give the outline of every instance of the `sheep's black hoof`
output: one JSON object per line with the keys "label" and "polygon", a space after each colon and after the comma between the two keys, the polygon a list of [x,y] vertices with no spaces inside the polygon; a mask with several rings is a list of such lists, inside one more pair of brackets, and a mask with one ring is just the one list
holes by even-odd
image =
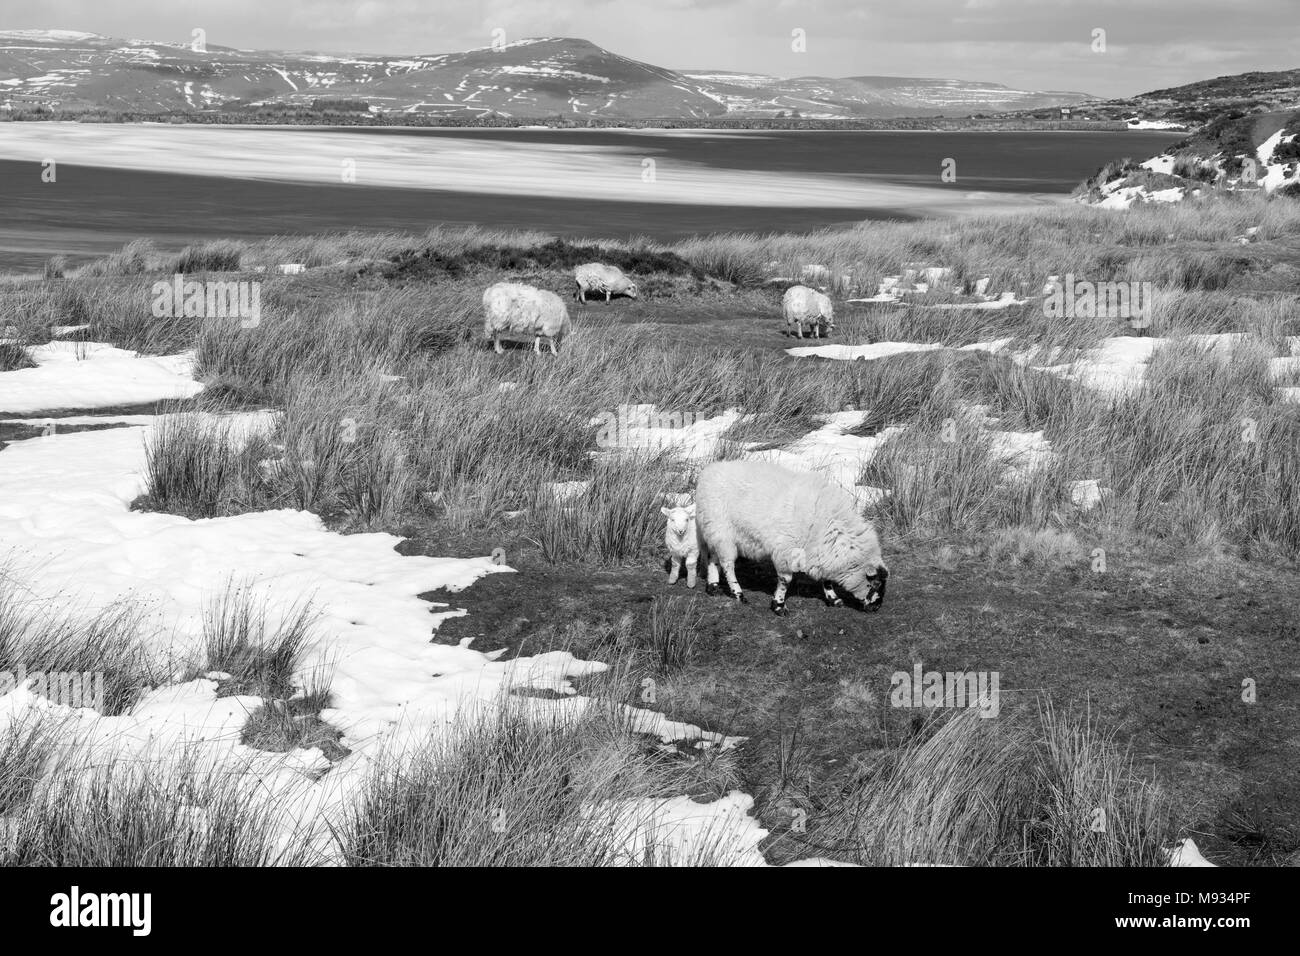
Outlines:
{"label": "sheep's black hoof", "polygon": [[719,590],[719,586],[714,583],[706,583],[705,593],[708,595],[716,595]]}
{"label": "sheep's black hoof", "polygon": [[771,601],[770,608],[776,615],[786,615],[787,611],[786,606],[784,601],[778,601],[774,599]]}

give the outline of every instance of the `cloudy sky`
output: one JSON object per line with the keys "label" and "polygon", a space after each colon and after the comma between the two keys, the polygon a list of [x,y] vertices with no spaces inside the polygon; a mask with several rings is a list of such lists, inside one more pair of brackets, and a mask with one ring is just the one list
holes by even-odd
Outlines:
{"label": "cloudy sky", "polygon": [[[398,54],[447,52],[488,45],[496,28],[510,40],[533,36],[579,36],[620,54],[677,69],[726,69],[788,76],[869,74],[947,77],[998,82],[1022,88],[1079,91],[1109,96],[1125,95],[1225,74],[1300,67],[1296,41],[1300,0],[274,0],[37,0],[0,0],[0,28],[62,28],[147,39],[182,40],[201,26],[209,43],[236,47]],[[791,38],[794,30],[804,30],[806,50],[795,52]],[[1105,52],[1094,51],[1094,30],[1105,30]]]}

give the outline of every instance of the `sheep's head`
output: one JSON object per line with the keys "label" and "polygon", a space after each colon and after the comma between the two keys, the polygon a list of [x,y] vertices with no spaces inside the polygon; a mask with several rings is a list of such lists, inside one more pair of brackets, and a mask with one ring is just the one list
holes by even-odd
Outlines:
{"label": "sheep's head", "polygon": [[669,531],[679,538],[685,538],[695,518],[696,508],[694,504],[684,506],[668,507],[662,507],[661,512],[667,519],[667,527]]}
{"label": "sheep's head", "polygon": [[854,599],[866,610],[880,610],[885,594],[888,571],[881,558],[879,543],[874,531],[871,527],[852,533],[840,528],[831,528],[823,552],[828,571],[835,570],[827,575],[851,593]]}
{"label": "sheep's head", "polygon": [[864,610],[876,611],[880,609],[885,595],[888,570],[882,563],[854,570],[840,577],[838,582],[845,587],[862,606]]}
{"label": "sheep's head", "polygon": [[636,283],[629,283],[626,288],[625,293],[626,296],[634,299],[638,298],[638,289]]}

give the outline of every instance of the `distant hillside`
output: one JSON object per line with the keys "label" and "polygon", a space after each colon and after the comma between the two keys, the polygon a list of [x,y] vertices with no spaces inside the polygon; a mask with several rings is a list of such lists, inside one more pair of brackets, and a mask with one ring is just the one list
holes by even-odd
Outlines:
{"label": "distant hillside", "polygon": [[690,71],[682,74],[699,85],[706,95],[717,98],[729,113],[771,115],[796,112],[809,117],[859,117],[878,118],[902,116],[967,115],[977,112],[998,112],[1075,104],[1092,99],[1085,93],[1057,91],[1030,92],[1012,89],[999,84],[945,79],[862,76],[837,79],[810,77],[782,79],[765,75]]}
{"label": "distant hillside", "polygon": [[1300,108],[1258,113],[1234,111],[1221,115],[1188,137],[1172,145],[1163,154],[1140,163],[1125,160],[1109,164],[1081,186],[1077,196],[1082,201],[1108,208],[1125,208],[1140,202],[1175,202],[1211,191],[1250,191],[1300,196]]}
{"label": "distant hillside", "polygon": [[797,115],[809,118],[866,118],[954,115],[1052,107],[1090,100],[1085,93],[1016,90],[998,84],[956,80],[865,76],[842,78],[803,77],[791,79],[723,71],[675,71],[623,57],[579,38],[536,38],[467,52],[412,56],[347,55],[300,52],[239,50],[211,45],[198,52],[187,44],[111,38],[95,34],[51,30],[47,31],[0,31],[0,102],[15,108],[99,109],[134,113],[227,110],[263,104],[308,105],[320,98],[366,101],[376,110],[460,117],[493,114],[507,117],[690,118]]}
{"label": "distant hillside", "polygon": [[1091,102],[1081,112],[1098,119],[1123,120],[1137,126],[1195,129],[1228,115],[1266,114],[1300,108],[1300,69],[1272,72],[1254,72],[1214,78],[1173,88],[1157,90],[1127,98]]}

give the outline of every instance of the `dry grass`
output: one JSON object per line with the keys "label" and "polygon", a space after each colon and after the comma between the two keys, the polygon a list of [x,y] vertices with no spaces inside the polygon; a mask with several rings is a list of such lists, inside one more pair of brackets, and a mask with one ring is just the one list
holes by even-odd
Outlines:
{"label": "dry grass", "polygon": [[252,582],[238,584],[231,580],[219,595],[206,607],[203,619],[204,661],[198,672],[220,672],[230,675],[222,680],[221,695],[249,694],[278,699],[288,698],[296,690],[322,704],[328,695],[328,680],[320,674],[312,687],[300,687],[295,679],[301,658],[317,639],[314,632],[318,615],[309,602],[286,607],[272,618],[261,595],[254,592]]}
{"label": "dry grass", "polygon": [[[592,418],[638,402],[707,417],[737,406],[746,412],[720,453],[734,455],[739,442],[785,443],[817,427],[818,416],[850,407],[868,410],[864,431],[905,424],[909,431],[888,444],[862,480],[894,491],[876,515],[892,534],[925,535],[1081,523],[1066,493],[1072,478],[1097,478],[1113,492],[1103,519],[1107,532],[1200,540],[1212,532],[1234,548],[1287,555],[1300,553],[1293,501],[1296,413],[1276,400],[1263,361],[1300,330],[1292,302],[1241,297],[1242,283],[1269,267],[1225,240],[1252,222],[1263,236],[1280,236],[1297,221],[1293,202],[1256,200],[1132,212],[1121,217],[1089,209],[1054,209],[1029,217],[880,225],[803,237],[725,236],[679,243],[671,249],[704,271],[726,271],[712,257],[760,264],[814,261],[865,276],[920,262],[952,263],[960,274],[997,273],[1036,289],[1048,273],[1153,282],[1157,288],[1151,333],[1246,331],[1254,342],[1228,364],[1179,346],[1153,361],[1145,390],[1118,399],[988,354],[941,351],[867,363],[793,361],[775,350],[666,342],[648,329],[580,328],[558,357],[490,354],[477,334],[477,293],[491,275],[421,285],[369,286],[326,298],[305,298],[304,283],[277,286],[257,330],[210,324],[198,330],[199,372],[217,392],[239,403],[270,402],[284,408],[275,476],[254,475],[234,456],[215,451],[219,435],[176,444],[179,497],[160,479],[156,507],[203,515],[286,505],[344,517],[352,526],[395,529],[407,514],[423,514],[460,533],[500,534],[520,511],[530,513],[520,531],[553,560],[625,561],[652,543],[652,529],[633,512],[690,476],[630,464],[612,484],[594,460]],[[1007,336],[1019,347],[1057,348],[1057,363],[1077,356],[1104,336],[1133,332],[1119,320],[1049,318],[1037,307],[999,313],[937,312],[913,308],[852,313],[844,325],[865,340],[926,340],[952,345]],[[1009,483],[978,433],[955,443],[938,440],[942,423],[972,405],[987,405],[1001,429],[1044,432],[1058,458],[1026,482]],[[499,237],[463,230],[424,238],[441,255],[461,255]],[[576,509],[552,508],[546,493],[551,482],[592,480],[592,489]],[[1248,449],[1235,437],[1243,419],[1258,421],[1260,440]],[[342,441],[346,421],[356,426],[352,442]]]}
{"label": "dry grass", "polygon": [[341,840],[350,865],[494,866],[718,865],[730,862],[721,831],[681,851],[648,802],[682,793],[691,775],[680,758],[649,751],[616,709],[602,709],[574,718],[534,713],[525,698],[488,713],[462,713],[449,737],[429,742],[412,753],[395,754],[378,766]]}
{"label": "dry grass", "polygon": [[843,858],[870,865],[1065,866],[1162,866],[1174,833],[1166,794],[1135,775],[1129,755],[1086,714],[1063,714],[1044,703],[1038,721],[1010,714],[986,719],[974,708],[949,711],[931,718],[919,733],[887,754],[883,762],[862,775],[840,805],[815,813],[807,841]]}
{"label": "dry grass", "polygon": [[114,715],[128,711],[146,687],[154,686],[160,679],[159,669],[147,654],[144,639],[145,616],[130,604],[119,604],[94,614],[73,608],[51,609],[46,603],[34,601],[16,587],[0,567],[0,672],[9,675],[9,683],[0,679],[0,694],[7,693],[21,668],[28,675],[103,675],[103,714]]}
{"label": "dry grass", "polygon": [[253,781],[228,768],[212,769],[195,754],[168,755],[150,760],[124,760],[97,764],[93,754],[72,752],[40,780],[12,826],[9,866],[88,866],[121,867],[185,866],[231,867],[310,864],[318,860],[306,843],[287,828],[281,807],[261,797]]}

